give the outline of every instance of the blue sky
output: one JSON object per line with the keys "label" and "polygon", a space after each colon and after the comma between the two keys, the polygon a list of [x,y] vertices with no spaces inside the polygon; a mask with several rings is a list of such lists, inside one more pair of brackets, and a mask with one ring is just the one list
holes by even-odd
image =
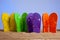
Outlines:
{"label": "blue sky", "polygon": [[[31,13],[32,11],[32,13],[37,12],[42,16],[42,15],[44,12],[48,12],[49,16],[51,14],[49,13],[56,12],[58,16],[58,18],[57,29],[60,29],[60,20],[59,22],[60,18],[60,0],[0,0],[0,29],[3,29],[2,21],[1,20],[1,16],[3,12],[8,12],[6,13],[11,14],[13,12],[17,12],[21,14],[21,16],[23,12]],[[42,23],[41,26],[42,28]]]}

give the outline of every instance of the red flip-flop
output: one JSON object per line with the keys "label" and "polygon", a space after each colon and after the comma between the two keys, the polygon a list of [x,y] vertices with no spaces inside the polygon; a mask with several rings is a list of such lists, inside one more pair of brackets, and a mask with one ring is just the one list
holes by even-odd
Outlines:
{"label": "red flip-flop", "polygon": [[49,20],[50,32],[55,33],[56,33],[56,31],[57,21],[58,17],[56,13],[51,13],[49,17]]}
{"label": "red flip-flop", "polygon": [[42,20],[43,26],[43,32],[48,32],[49,30],[48,31],[49,21],[49,17],[48,13],[44,13],[42,16]]}

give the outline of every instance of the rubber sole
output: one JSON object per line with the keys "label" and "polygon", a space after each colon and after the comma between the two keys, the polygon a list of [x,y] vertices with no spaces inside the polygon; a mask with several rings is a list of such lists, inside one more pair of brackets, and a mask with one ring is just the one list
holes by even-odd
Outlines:
{"label": "rubber sole", "polygon": [[56,13],[51,13],[49,17],[49,22],[50,28],[50,32],[55,33],[56,33],[56,31],[57,21],[58,17]]}
{"label": "rubber sole", "polygon": [[14,13],[13,12],[10,16],[10,31],[16,32],[16,25],[14,17]]}
{"label": "rubber sole", "polygon": [[10,31],[9,24],[9,15],[7,13],[3,13],[2,16],[2,21],[4,28],[3,26],[4,32],[9,32]]}
{"label": "rubber sole", "polygon": [[43,26],[43,32],[48,32],[49,30],[49,17],[48,13],[44,13],[42,16],[42,20]]}
{"label": "rubber sole", "polygon": [[22,28],[21,23],[21,19],[20,14],[16,13],[15,12],[15,16],[16,28],[17,32],[22,32],[21,26]]}

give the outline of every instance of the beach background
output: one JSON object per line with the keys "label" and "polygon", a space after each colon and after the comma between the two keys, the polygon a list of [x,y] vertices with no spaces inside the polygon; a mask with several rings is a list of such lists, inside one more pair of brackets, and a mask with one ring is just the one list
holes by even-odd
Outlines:
{"label": "beach background", "polygon": [[[19,40],[17,39],[22,40],[31,40],[29,39],[34,40],[40,40],[40,39],[44,40],[45,37],[45,40],[50,40],[48,39],[54,40],[52,39],[57,40],[57,39],[60,40],[60,0],[0,0],[0,36],[0,40]],[[16,12],[20,14],[21,15],[24,13],[22,12],[27,12],[29,15],[29,13],[33,13],[36,12],[40,14],[42,18],[42,14],[45,12],[46,12],[50,15],[52,12],[56,12],[58,16],[57,29],[58,30],[57,33],[41,33],[43,32],[39,33],[24,33],[26,32],[21,33],[13,32],[9,32],[5,33],[2,31],[1,30],[3,30],[3,26],[1,18],[2,13],[8,13],[9,15],[13,13],[14,12]],[[41,30],[42,28],[43,24],[42,26],[42,20],[41,23]]]}

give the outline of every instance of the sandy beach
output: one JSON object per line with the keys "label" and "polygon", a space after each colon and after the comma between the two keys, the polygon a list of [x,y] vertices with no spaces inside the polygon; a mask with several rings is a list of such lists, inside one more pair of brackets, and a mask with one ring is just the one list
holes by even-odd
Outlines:
{"label": "sandy beach", "polygon": [[32,33],[20,32],[6,32],[0,31],[0,40],[60,40],[60,31],[57,31],[57,33],[41,33],[43,32],[39,33]]}

